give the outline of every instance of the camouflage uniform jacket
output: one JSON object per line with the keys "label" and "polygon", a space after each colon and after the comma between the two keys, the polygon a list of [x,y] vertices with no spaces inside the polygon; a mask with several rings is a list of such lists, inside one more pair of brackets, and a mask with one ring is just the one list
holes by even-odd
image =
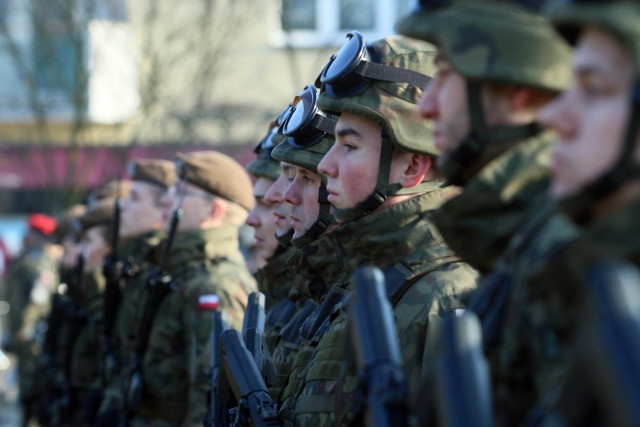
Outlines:
{"label": "camouflage uniform jacket", "polygon": [[266,265],[255,274],[259,290],[265,294],[266,298],[266,315],[264,337],[265,341],[270,352],[273,353],[276,345],[279,340],[280,332],[282,328],[291,318],[296,308],[295,302],[290,300],[288,296],[292,283],[291,277],[288,266],[287,260],[296,250],[292,247],[284,247],[278,246],[278,252],[273,257],[269,259]]}
{"label": "camouflage uniform jacket", "polygon": [[281,338],[274,352],[274,359],[279,381],[277,387],[286,386],[279,399],[283,406],[286,407],[288,399],[296,394],[299,385],[298,380],[299,372],[305,367],[308,356],[313,350],[319,339],[315,335],[318,324],[312,320],[321,318],[322,313],[318,304],[323,301],[331,285],[342,286],[348,282],[351,272],[346,267],[345,262],[346,258],[342,257],[340,247],[331,232],[324,234],[295,252],[288,261],[298,297],[297,304],[297,310],[291,320],[281,331]]}
{"label": "camouflage uniform jacket", "polygon": [[214,294],[219,297],[219,309],[224,311],[231,326],[240,329],[249,293],[257,289],[255,281],[247,269],[239,249],[237,229],[232,227],[220,227],[180,233],[176,235],[170,254],[168,269],[178,288],[163,299],[156,313],[150,332],[148,347],[143,359],[143,395],[138,415],[155,425],[201,425],[206,412],[206,395],[209,388],[211,313],[198,309],[198,299],[201,295]]}
{"label": "camouflage uniform jacket", "polygon": [[[542,274],[535,278],[538,291],[533,321],[535,327],[542,331],[534,335],[535,342],[532,350],[535,357],[534,372],[539,399],[554,402],[549,397],[558,395],[558,391],[564,384],[575,389],[577,384],[562,381],[569,367],[573,366],[569,362],[579,332],[589,315],[586,294],[587,269],[599,261],[622,260],[640,267],[640,228],[637,219],[640,214],[640,201],[636,201],[594,221],[585,227],[581,236],[570,244],[559,257],[554,258]],[[587,415],[588,419],[568,420],[566,425],[609,425],[599,418],[601,408],[594,408],[594,402],[586,402],[587,407],[581,406],[589,394],[602,397],[607,393],[603,390],[589,390],[580,388],[573,390],[569,404],[577,407],[572,408],[574,417]],[[590,377],[590,372],[572,372],[574,382],[577,374],[581,385],[585,385],[585,377]],[[586,359],[594,359],[595,355],[589,354]]]}
{"label": "camouflage uniform jacket", "polygon": [[46,328],[45,321],[50,310],[51,300],[59,281],[56,261],[52,258],[40,247],[26,248],[24,253],[10,264],[5,283],[7,287],[7,299],[10,305],[9,318],[9,334],[8,341],[10,345],[10,349],[16,353],[19,360],[18,369],[21,400],[29,400],[35,398],[43,389],[42,374],[39,370],[39,360],[44,342]]}
{"label": "camouflage uniform jacket", "polygon": [[77,315],[69,318],[69,322],[74,324],[68,326],[72,329],[78,327],[78,323],[82,325],[78,331],[72,347],[71,365],[69,377],[72,387],[86,391],[92,387],[96,386],[99,378],[99,371],[101,350],[100,331],[100,322],[102,317],[103,295],[105,284],[105,279],[100,268],[84,275],[83,282],[79,290],[75,310]]}
{"label": "camouflage uniform jacket", "polygon": [[[395,316],[406,377],[410,380],[420,378],[422,361],[426,343],[427,328],[432,319],[461,306],[459,295],[474,288],[477,274],[473,269],[459,260],[446,245],[430,220],[434,211],[457,190],[453,188],[440,189],[434,184],[432,191],[405,201],[342,226],[333,232],[342,244],[352,271],[365,264],[375,265],[385,271],[400,272],[400,291],[390,296]],[[344,347],[345,341],[346,311],[341,304],[332,315],[328,329],[321,338],[302,377],[302,384],[294,405],[295,425],[335,425],[352,417],[351,411],[357,382],[352,371],[338,382],[341,372],[346,372],[349,363],[345,360]],[[410,395],[417,389],[418,381],[409,381]]]}
{"label": "camouflage uniform jacket", "polygon": [[468,263],[483,273],[492,270],[496,259],[504,252],[511,238],[536,212],[546,197],[548,182],[548,161],[552,141],[544,134],[519,143],[505,152],[481,169],[477,175],[468,182],[461,194],[444,204],[434,218],[434,222],[450,247]]}
{"label": "camouflage uniform jacket", "polygon": [[17,258],[10,263],[5,281],[6,291],[6,300],[10,303],[9,322],[9,342],[16,345],[20,342],[31,341],[36,338],[36,326],[39,320],[49,312],[51,298],[59,282],[58,263],[44,251],[42,247],[37,246],[28,248]]}
{"label": "camouflage uniform jacket", "polygon": [[120,302],[115,320],[112,342],[116,360],[116,370],[112,378],[108,378],[100,411],[120,408],[122,404],[122,385],[132,366],[132,357],[135,345],[134,335],[141,316],[145,293],[147,276],[153,267],[150,261],[150,252],[160,245],[166,234],[161,231],[151,231],[126,241],[119,247],[119,256],[123,263],[122,273],[123,283]]}
{"label": "camouflage uniform jacket", "polygon": [[546,135],[520,142],[485,166],[466,186],[463,193],[444,205],[435,221],[447,241],[462,258],[486,273],[478,289],[471,297],[470,308],[478,314],[483,325],[485,353],[489,361],[494,389],[494,405],[499,423],[503,425],[518,425],[523,415],[522,411],[530,404],[534,390],[527,341],[531,335],[531,312],[536,291],[531,288],[531,278],[545,267],[546,262],[577,234],[576,228],[558,212],[556,206],[548,197],[548,177],[547,166],[552,140]]}
{"label": "camouflage uniform jacket", "polygon": [[[494,406],[498,425],[519,425],[530,408],[539,398],[538,393],[543,383],[554,380],[561,366],[559,349],[555,344],[548,342],[553,350],[555,362],[551,365],[539,366],[538,351],[539,343],[547,341],[550,329],[539,318],[544,301],[540,299],[539,287],[542,283],[555,280],[544,272],[551,260],[563,253],[566,248],[579,234],[578,228],[559,212],[554,202],[549,200],[523,228],[516,233],[507,250],[497,261],[495,271],[484,280],[482,290],[477,290],[472,306],[481,298],[491,295],[486,301],[499,301],[504,294],[504,304],[495,303],[488,307],[482,319],[485,334],[484,349],[489,362],[494,393]],[[497,286],[503,289],[496,293]],[[491,326],[492,321],[497,327]]]}

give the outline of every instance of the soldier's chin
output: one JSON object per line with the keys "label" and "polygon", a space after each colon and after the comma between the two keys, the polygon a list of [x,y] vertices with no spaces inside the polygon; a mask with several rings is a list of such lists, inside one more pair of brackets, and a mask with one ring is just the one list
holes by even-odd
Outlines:
{"label": "soldier's chin", "polygon": [[295,239],[302,237],[303,237],[306,230],[295,230],[294,228],[294,233],[292,236],[292,240]]}

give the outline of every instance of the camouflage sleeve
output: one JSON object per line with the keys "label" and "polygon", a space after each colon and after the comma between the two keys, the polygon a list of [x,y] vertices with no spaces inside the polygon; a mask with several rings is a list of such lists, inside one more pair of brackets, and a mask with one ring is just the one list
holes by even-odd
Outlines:
{"label": "camouflage sleeve", "polygon": [[241,330],[244,313],[248,298],[247,287],[255,287],[255,282],[245,279],[242,271],[237,271],[236,265],[227,265],[221,263],[204,275],[195,278],[184,288],[186,305],[183,315],[183,321],[186,326],[184,333],[187,345],[188,369],[188,393],[187,412],[184,425],[201,425],[206,413],[206,397],[209,387],[210,356],[211,352],[210,343],[211,311],[198,309],[198,300],[200,296],[215,294],[219,300],[219,309],[224,311],[230,326]]}
{"label": "camouflage sleeve", "polygon": [[230,265],[221,267],[215,277],[215,291],[219,298],[220,304],[220,309],[224,311],[229,325],[231,327],[241,331],[244,314],[248,300],[248,294],[253,291],[257,290],[254,279],[247,273]]}
{"label": "camouflage sleeve", "polygon": [[79,333],[73,344],[71,365],[70,370],[70,379],[72,386],[85,389],[89,389],[97,384],[99,377],[100,351],[99,328],[99,324],[95,322],[88,322]]}
{"label": "camouflage sleeve", "polygon": [[462,296],[475,287],[477,275],[473,269],[465,264],[455,263],[443,267],[424,276],[415,283],[403,296],[394,308],[400,345],[402,352],[404,370],[407,380],[410,401],[416,398],[421,386],[424,365],[429,363],[427,356],[433,352],[430,329],[442,319],[445,313],[463,307]]}
{"label": "camouflage sleeve", "polygon": [[200,310],[198,304],[198,296],[215,293],[212,286],[206,283],[189,286],[185,295],[185,306],[183,312],[183,319],[186,348],[188,381],[187,408],[183,426],[201,426],[206,413],[207,393],[210,387],[208,378],[210,359],[210,342],[211,312],[206,310]]}

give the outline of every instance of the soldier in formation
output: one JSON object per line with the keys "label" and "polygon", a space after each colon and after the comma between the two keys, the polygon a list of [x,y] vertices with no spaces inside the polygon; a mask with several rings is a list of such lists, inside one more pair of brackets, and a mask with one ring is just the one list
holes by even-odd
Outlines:
{"label": "soldier in formation", "polygon": [[[353,30],[313,84],[306,86],[271,125],[245,170],[231,158],[214,151],[179,154],[177,164],[155,159],[134,161],[130,170],[131,187],[120,203],[102,199],[76,215],[78,227],[67,228],[59,221],[59,240],[66,247],[59,289],[52,285],[51,309],[38,366],[50,366],[57,392],[45,387],[39,399],[24,385],[24,402],[29,411],[42,410],[42,425],[202,425],[208,407],[213,425],[476,425],[481,426],[636,425],[640,392],[638,305],[640,297],[635,211],[638,199],[638,71],[640,67],[640,3],[636,0],[589,0],[549,1],[543,8],[526,1],[423,1],[396,26],[400,34],[370,42]],[[249,293],[259,290],[267,296],[264,346],[242,342],[230,352],[227,330],[212,338],[212,310],[223,312],[230,328],[241,330]],[[244,221],[255,230],[257,263],[252,277],[238,248],[238,230]],[[366,290],[383,289],[373,298],[388,305],[391,315],[353,313]],[[93,193],[97,199],[122,187],[117,182]],[[354,338],[374,324],[385,327],[368,333],[364,342]],[[377,266],[379,275],[363,276],[363,266]],[[221,383],[212,382],[221,367],[226,369]],[[362,360],[380,363],[363,372]],[[222,401],[218,393],[230,391],[234,399]],[[370,286],[360,287],[362,277],[369,277]]]}

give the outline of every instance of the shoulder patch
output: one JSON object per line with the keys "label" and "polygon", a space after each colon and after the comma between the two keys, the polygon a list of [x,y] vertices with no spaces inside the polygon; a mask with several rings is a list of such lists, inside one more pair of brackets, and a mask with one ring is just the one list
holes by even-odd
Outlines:
{"label": "shoulder patch", "polygon": [[218,295],[214,294],[207,294],[198,296],[198,310],[217,310],[219,306],[219,299]]}

